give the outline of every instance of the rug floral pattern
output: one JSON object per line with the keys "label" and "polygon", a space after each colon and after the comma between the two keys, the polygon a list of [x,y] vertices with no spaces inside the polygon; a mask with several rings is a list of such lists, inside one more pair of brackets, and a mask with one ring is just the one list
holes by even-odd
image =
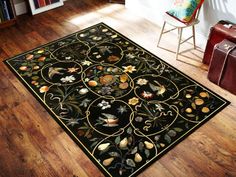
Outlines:
{"label": "rug floral pattern", "polygon": [[10,59],[6,62],[48,110],[63,127],[83,149],[106,176],[135,176],[151,163],[158,159],[184,137],[226,106],[228,102],[163,61],[104,24],[101,23]]}

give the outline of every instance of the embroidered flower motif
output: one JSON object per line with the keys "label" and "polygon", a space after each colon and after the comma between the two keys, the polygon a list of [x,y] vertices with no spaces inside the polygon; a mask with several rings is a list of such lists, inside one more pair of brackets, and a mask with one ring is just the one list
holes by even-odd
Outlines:
{"label": "embroidered flower motif", "polygon": [[134,97],[130,99],[129,100],[128,104],[133,105],[133,106],[137,104],[139,101],[140,100],[136,97]]}
{"label": "embroidered flower motif", "polygon": [[107,87],[102,87],[101,90],[100,90],[97,92],[103,95],[109,95],[115,90],[110,87],[105,86]]}
{"label": "embroidered flower motif", "polygon": [[68,71],[67,72],[71,73],[75,72],[80,68],[71,67],[73,68],[69,68],[67,69]]}
{"label": "embroidered flower motif", "polygon": [[145,98],[148,99],[153,97],[153,94],[149,92],[143,91],[141,95]]}
{"label": "embroidered flower motif", "polygon": [[86,65],[89,66],[93,63],[87,60],[86,60],[82,62],[82,65]]}
{"label": "embroidered flower motif", "polygon": [[66,43],[61,41],[59,42],[58,43],[59,46],[62,46]]}
{"label": "embroidered flower motif", "polygon": [[67,60],[70,60],[71,58],[71,56],[69,56],[64,58]]}
{"label": "embroidered flower motif", "polygon": [[109,50],[113,48],[110,46],[98,46],[100,47],[96,47],[100,50],[98,51],[104,55],[106,53],[113,53],[111,52],[113,51]]}
{"label": "embroidered flower motif", "polygon": [[87,82],[91,79],[87,78],[84,78],[86,79],[83,81]]}
{"label": "embroidered flower motif", "polygon": [[48,86],[43,86],[39,89],[40,93],[42,93],[46,92],[50,89],[49,88]]}
{"label": "embroidered flower motif", "polygon": [[101,107],[102,110],[104,110],[112,107],[111,106],[108,101],[107,103],[105,100],[101,100],[103,101],[96,106]]}
{"label": "embroidered flower motif", "polygon": [[72,118],[68,120],[67,119],[67,124],[65,125],[70,126],[74,127],[72,126],[79,124],[78,121],[80,119]]}
{"label": "embroidered flower motif", "polygon": [[161,112],[163,109],[164,111],[164,109],[161,104],[155,104],[156,109]]}
{"label": "embroidered flower motif", "polygon": [[137,80],[137,84],[140,85],[146,85],[148,82],[148,80],[140,78],[140,79]]}
{"label": "embroidered flower motif", "polygon": [[135,55],[134,55],[130,53],[129,53],[125,56],[130,59],[136,58],[135,57]]}
{"label": "embroidered flower motif", "polygon": [[67,82],[72,83],[75,79],[75,78],[72,74],[71,76],[67,76],[63,78],[59,79],[64,83],[69,83]]}
{"label": "embroidered flower motif", "polygon": [[90,102],[92,100],[85,98],[80,104],[80,106],[82,106],[86,108]]}
{"label": "embroidered flower motif", "polygon": [[135,118],[135,121],[138,122],[142,122],[143,121],[143,117],[139,116]]}
{"label": "embroidered flower motif", "polygon": [[125,106],[119,106],[121,107],[117,108],[118,113],[122,114],[126,112],[127,112],[127,107]]}
{"label": "embroidered flower motif", "polygon": [[130,65],[128,66],[123,66],[124,70],[124,72],[134,73],[132,72],[135,71],[136,71],[135,66]]}

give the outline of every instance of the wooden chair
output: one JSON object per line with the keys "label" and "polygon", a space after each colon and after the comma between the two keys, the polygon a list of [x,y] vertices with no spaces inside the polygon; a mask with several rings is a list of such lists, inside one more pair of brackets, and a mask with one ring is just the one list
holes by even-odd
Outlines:
{"label": "wooden chair", "polygon": [[[195,18],[189,23],[183,23],[178,20],[175,18],[171,16],[166,13],[165,13],[163,17],[164,23],[162,27],[160,35],[158,41],[157,46],[159,46],[160,42],[161,39],[163,34],[170,32],[176,29],[178,29],[178,44],[176,52],[176,60],[178,60],[178,55],[180,54],[179,49],[180,51],[180,45],[186,42],[192,38],[193,38],[193,41],[194,49],[196,49],[195,31],[195,25],[199,23],[198,16],[199,18],[200,7],[196,13]],[[184,28],[189,28],[187,27],[192,27],[192,36],[191,36],[184,40],[182,40],[182,33]],[[166,24],[167,24],[173,27],[175,27],[171,29],[166,31],[164,31],[164,29]]]}

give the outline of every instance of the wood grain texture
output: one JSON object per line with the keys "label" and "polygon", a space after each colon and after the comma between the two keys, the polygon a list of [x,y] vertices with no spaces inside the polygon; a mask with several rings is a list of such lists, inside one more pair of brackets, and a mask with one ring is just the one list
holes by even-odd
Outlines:
{"label": "wood grain texture", "polygon": [[[161,42],[163,49],[156,47],[158,35],[160,31],[160,27],[142,18],[136,16],[127,10],[123,5],[111,3],[105,0],[93,0],[79,1],[67,0],[64,6],[35,16],[22,15],[18,19],[18,25],[0,30],[0,61],[36,47],[100,22],[104,22],[108,25],[115,29],[191,77],[230,101],[231,104],[205,124],[139,175],[139,177],[197,177],[201,176],[206,177],[236,177],[236,96],[231,94],[212,83],[207,80],[207,74],[206,67],[201,65],[202,52],[198,50],[188,50],[184,55],[188,56],[180,58],[185,62],[176,61],[174,52],[177,44],[177,39],[175,34],[170,34],[164,37]],[[59,176],[66,177],[103,177],[102,173],[96,167],[82,151],[60,127],[51,117],[35,98],[31,95],[8,68],[1,62],[0,65],[0,177],[55,177]],[[185,44],[181,50],[187,50],[191,45]]]}

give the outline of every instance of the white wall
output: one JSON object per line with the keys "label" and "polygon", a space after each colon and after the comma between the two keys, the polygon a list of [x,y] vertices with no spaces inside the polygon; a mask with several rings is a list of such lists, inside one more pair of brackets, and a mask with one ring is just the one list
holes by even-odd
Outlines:
{"label": "white wall", "polygon": [[[236,0],[205,0],[205,1],[201,10],[200,17],[199,16],[200,22],[196,27],[197,43],[200,47],[205,48],[206,41],[208,36],[210,27],[212,26],[220,20],[228,20],[233,22],[236,23]],[[171,4],[172,4],[174,0],[126,0],[126,8],[132,11],[136,14],[138,15],[146,18],[154,23],[159,24],[157,25],[162,26],[163,22],[162,20],[162,16],[165,12],[166,11],[171,8]]]}

